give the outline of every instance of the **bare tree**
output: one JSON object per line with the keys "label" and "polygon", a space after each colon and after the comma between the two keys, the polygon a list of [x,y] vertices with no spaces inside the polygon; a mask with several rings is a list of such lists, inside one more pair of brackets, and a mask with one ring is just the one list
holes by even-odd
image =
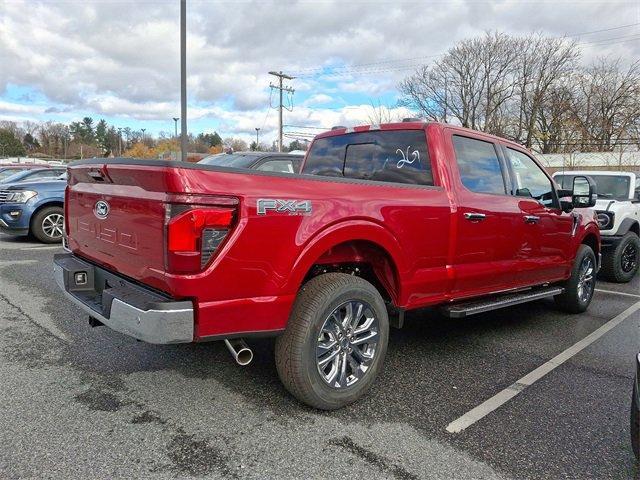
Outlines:
{"label": "bare tree", "polygon": [[640,123],[640,61],[634,63],[626,69],[621,69],[621,60],[610,61],[602,58],[597,63],[583,71],[577,79],[579,94],[574,103],[574,114],[579,130],[583,146],[594,151],[611,151],[617,146],[630,143],[638,143],[637,136]]}
{"label": "bare tree", "polygon": [[[515,37],[504,34],[488,32],[483,37],[461,41],[433,64],[424,66],[401,83],[399,89],[404,96],[402,104],[416,110],[430,120],[447,122],[452,121],[466,127],[481,130],[515,139],[529,147],[539,143],[547,132],[538,132],[541,113],[554,87],[562,85],[575,70],[579,53],[575,44],[562,39],[548,38],[538,34],[525,37]],[[543,123],[550,121],[549,112],[545,112],[546,116]]]}
{"label": "bare tree", "polygon": [[537,35],[522,38],[517,41],[520,52],[518,56],[518,76],[517,80],[518,88],[518,127],[512,136],[513,139],[519,141],[529,148],[533,147],[537,136],[536,123],[549,94],[554,87],[562,83],[576,70],[579,54],[575,42],[569,42],[563,39],[545,37],[537,33]]}
{"label": "bare tree", "polygon": [[390,106],[384,104],[379,100],[375,103],[372,99],[370,109],[367,115],[368,123],[372,124],[377,125],[396,122],[401,120],[398,115],[394,114]]}

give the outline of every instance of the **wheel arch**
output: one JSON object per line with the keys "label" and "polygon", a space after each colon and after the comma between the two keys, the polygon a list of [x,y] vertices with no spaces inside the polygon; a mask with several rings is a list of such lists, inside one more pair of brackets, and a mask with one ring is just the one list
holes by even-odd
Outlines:
{"label": "wheel arch", "polygon": [[600,249],[600,243],[597,236],[593,232],[589,232],[582,238],[580,243],[588,246],[592,249],[595,254],[597,259]]}
{"label": "wheel arch", "polygon": [[402,298],[401,277],[405,268],[403,255],[399,245],[391,233],[384,227],[376,223],[365,221],[351,221],[335,225],[323,231],[307,244],[294,266],[290,281],[296,292],[307,281],[317,275],[330,272],[345,272],[362,277],[374,284],[385,298],[397,306]]}

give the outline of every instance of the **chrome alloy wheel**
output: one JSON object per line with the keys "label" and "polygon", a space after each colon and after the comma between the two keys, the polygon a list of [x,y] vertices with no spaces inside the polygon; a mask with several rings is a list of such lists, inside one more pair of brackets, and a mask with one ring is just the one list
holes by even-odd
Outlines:
{"label": "chrome alloy wheel", "polygon": [[578,297],[581,302],[587,302],[592,294],[595,286],[594,272],[595,274],[594,264],[591,257],[587,256],[582,260],[579,272],[579,277],[577,287],[577,291]]}
{"label": "chrome alloy wheel", "polygon": [[317,340],[316,355],[317,368],[323,380],[330,386],[338,389],[351,386],[364,376],[371,366],[376,353],[379,337],[379,328],[378,321],[371,306],[361,300],[350,300],[338,306],[326,319],[321,329]]}
{"label": "chrome alloy wheel", "polygon": [[621,255],[621,267],[623,272],[627,273],[631,272],[636,269],[637,263],[638,253],[636,247],[633,243],[628,243],[624,249]]}
{"label": "chrome alloy wheel", "polygon": [[64,224],[64,219],[63,215],[56,213],[52,213],[44,218],[42,222],[42,229],[45,234],[49,237],[53,239],[57,239],[61,238],[63,234]]}

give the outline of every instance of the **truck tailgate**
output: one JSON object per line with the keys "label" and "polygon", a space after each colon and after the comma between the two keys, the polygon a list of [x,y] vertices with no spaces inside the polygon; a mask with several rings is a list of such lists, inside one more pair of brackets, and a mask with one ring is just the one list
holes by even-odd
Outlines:
{"label": "truck tailgate", "polygon": [[70,168],[69,184],[66,206],[67,210],[69,247],[73,252],[137,280],[148,281],[158,287],[162,286],[161,278],[164,274],[164,226],[167,168],[121,165],[89,165]]}

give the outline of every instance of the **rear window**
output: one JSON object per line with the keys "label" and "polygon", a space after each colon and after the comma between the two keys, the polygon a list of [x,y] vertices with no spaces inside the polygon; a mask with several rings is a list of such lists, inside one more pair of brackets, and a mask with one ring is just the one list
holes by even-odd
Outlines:
{"label": "rear window", "polygon": [[427,148],[425,131],[421,130],[386,131],[361,132],[323,138],[314,141],[307,158],[303,173],[317,175],[390,182],[429,185],[433,185],[433,178]]}

